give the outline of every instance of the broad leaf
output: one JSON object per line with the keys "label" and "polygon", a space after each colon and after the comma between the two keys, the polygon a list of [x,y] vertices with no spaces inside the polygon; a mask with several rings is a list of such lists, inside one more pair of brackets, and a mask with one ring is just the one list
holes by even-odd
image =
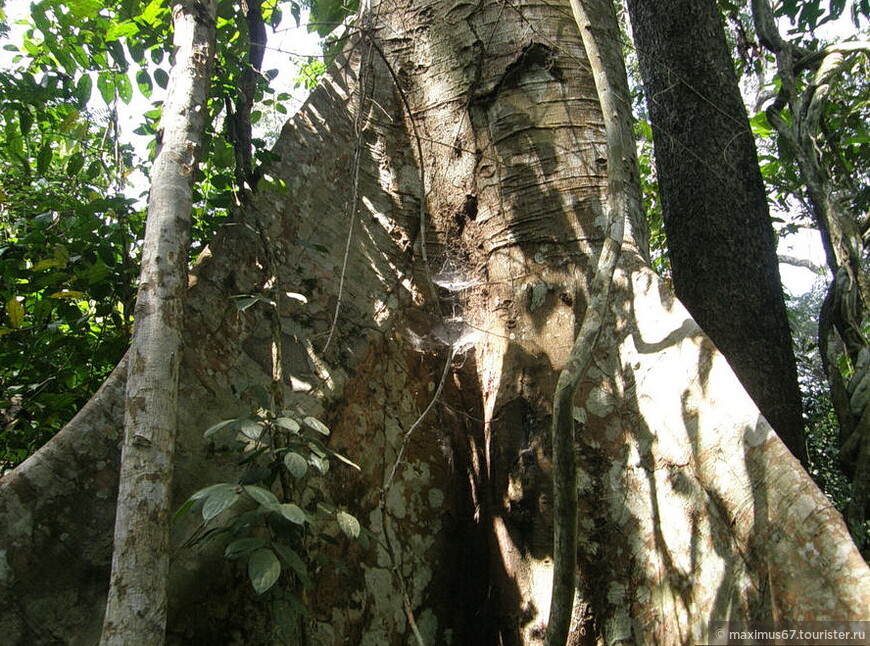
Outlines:
{"label": "broad leaf", "polygon": [[303,478],[307,472],[308,466],[306,459],[297,453],[290,451],[284,455],[284,463],[290,473],[296,478]]}
{"label": "broad leaf", "polygon": [[246,485],[244,488],[245,492],[252,498],[261,505],[273,511],[280,511],[280,505],[276,496],[270,491],[255,485]]}
{"label": "broad leaf", "polygon": [[167,87],[169,78],[167,72],[161,68],[156,68],[153,73],[154,79],[158,86],[164,89]]}
{"label": "broad leaf", "polygon": [[312,416],[306,416],[303,421],[310,428],[326,436],[330,436],[330,431],[321,421],[316,418]]}
{"label": "broad leaf", "polygon": [[74,153],[70,158],[67,164],[66,170],[68,175],[73,176],[77,175],[84,165],[84,156],[80,153]]}
{"label": "broad leaf", "polygon": [[136,35],[139,31],[139,28],[134,21],[122,21],[111,24],[107,30],[105,36],[105,41],[114,41]]}
{"label": "broad leaf", "polygon": [[110,106],[114,103],[115,97],[115,86],[113,80],[113,74],[109,72],[102,72],[98,75],[97,82],[97,87],[105,103]]}
{"label": "broad leaf", "polygon": [[123,72],[120,72],[115,75],[115,86],[117,90],[119,98],[126,104],[129,104],[132,99],[133,93],[132,84],[127,74]]}
{"label": "broad leaf", "polygon": [[307,567],[299,554],[288,546],[282,543],[276,543],[272,546],[278,554],[284,561],[298,576],[300,580],[306,587],[310,585],[310,580]]}
{"label": "broad leaf", "polygon": [[237,486],[229,483],[218,483],[199,490],[190,496],[190,500],[198,500],[206,498],[210,496],[217,491],[223,489],[229,489],[234,490]]}
{"label": "broad leaf", "polygon": [[237,421],[237,418],[230,419],[224,420],[213,425],[206,430],[203,435],[207,438],[212,436],[228,426],[233,423]]}
{"label": "broad leaf", "polygon": [[266,541],[261,537],[245,537],[232,542],[225,549],[225,556],[230,559],[237,558],[246,553],[252,552],[259,549],[265,545]]}
{"label": "broad leaf", "polygon": [[280,562],[276,556],[271,550],[263,548],[256,551],[251,555],[248,564],[248,574],[255,591],[259,594],[262,594],[270,589],[277,581],[280,576],[281,570]]}
{"label": "broad leaf", "polygon": [[66,4],[70,10],[70,14],[78,21],[95,18],[100,9],[106,5],[99,0],[67,0]]}
{"label": "broad leaf", "polygon": [[341,529],[349,538],[356,539],[359,537],[361,527],[359,521],[352,515],[344,511],[338,511],[336,514],[336,520]]}
{"label": "broad leaf", "polygon": [[280,505],[280,509],[282,516],[291,522],[298,525],[303,525],[307,519],[305,512],[297,505],[292,503],[285,503]]}
{"label": "broad leaf", "polygon": [[309,457],[309,463],[323,475],[327,473],[329,469],[329,463],[327,459],[312,453]]}
{"label": "broad leaf", "polygon": [[46,142],[41,148],[37,157],[37,172],[40,174],[45,174],[49,169],[53,156],[53,150],[50,142]]}
{"label": "broad leaf", "polygon": [[209,495],[205,501],[202,510],[202,518],[207,522],[232,506],[241,497],[236,487],[225,487],[216,490]]}
{"label": "broad leaf", "polygon": [[6,311],[9,321],[10,327],[17,329],[22,327],[25,313],[24,308],[18,300],[17,298],[12,298],[7,301],[6,306]]}
{"label": "broad leaf", "polygon": [[146,98],[151,96],[153,87],[150,75],[146,70],[139,70],[136,74],[136,80],[139,90]]}
{"label": "broad leaf", "polygon": [[260,422],[253,420],[246,420],[241,423],[239,430],[242,434],[255,441],[259,441],[261,438],[265,429]]}
{"label": "broad leaf", "polygon": [[83,74],[79,80],[76,87],[75,94],[80,106],[83,107],[87,104],[91,97],[93,84],[93,80],[89,74]]}
{"label": "broad leaf", "polygon": [[277,417],[273,422],[278,426],[288,430],[294,433],[298,433],[300,429],[300,424],[294,419],[286,416]]}

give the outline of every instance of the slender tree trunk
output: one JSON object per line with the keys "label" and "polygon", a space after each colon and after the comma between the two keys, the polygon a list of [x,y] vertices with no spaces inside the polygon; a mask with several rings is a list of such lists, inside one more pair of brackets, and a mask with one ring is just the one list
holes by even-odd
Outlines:
{"label": "slender tree trunk", "polygon": [[796,457],[806,461],[801,399],[790,332],[781,286],[775,240],[753,140],[715,0],[664,0],[656,3],[634,0],[628,3],[653,132],[657,172],[675,292],[727,359],[756,404]]}
{"label": "slender tree trunk", "polygon": [[173,6],[176,54],[160,125],[160,140],[153,168],[133,338],[129,352],[124,428],[110,586],[101,641],[105,646],[163,644],[166,630],[169,545],[170,494],[178,409],[178,377],[182,356],[193,180],[201,147],[215,43],[216,1],[186,0]]}
{"label": "slender tree trunk", "polygon": [[[177,503],[205,484],[238,476],[237,456],[202,438],[204,428],[257,406],[250,393],[282,374],[286,404],[323,419],[332,429],[331,446],[360,465],[360,472],[339,466],[326,478],[336,502],[358,517],[373,538],[366,544],[334,540],[324,550],[308,600],[307,635],[322,642],[382,646],[461,644],[540,646],[546,633],[553,583],[553,508],[551,434],[554,393],[590,301],[607,220],[607,143],[597,91],[570,5],[407,0],[375,3],[355,23],[362,26],[300,113],[283,128],[268,175],[285,180],[286,191],[264,190],[218,235],[195,270],[189,293],[174,487]],[[763,419],[716,348],[649,270],[631,235],[625,237],[591,364],[573,402],[578,503],[576,588],[568,643],[705,644],[709,620],[726,618],[858,619],[870,609],[870,574],[839,517]],[[0,544],[8,546],[0,586],[0,630],[15,644],[41,643],[57,635],[93,635],[91,611],[102,603],[99,586],[78,588],[63,570],[104,572],[114,471],[105,431],[118,417],[119,386],[113,380],[66,432],[1,482]],[[223,537],[191,547],[189,539],[209,529],[188,515],[174,527],[167,641],[172,644],[215,643],[275,644],[269,596],[255,597],[236,562],[223,559]],[[268,292],[275,284],[308,297],[307,305],[278,293],[274,307],[255,305],[241,313],[229,306],[231,295]],[[284,349],[280,372],[274,364],[275,313]],[[93,537],[87,550],[80,549],[79,536]]]}

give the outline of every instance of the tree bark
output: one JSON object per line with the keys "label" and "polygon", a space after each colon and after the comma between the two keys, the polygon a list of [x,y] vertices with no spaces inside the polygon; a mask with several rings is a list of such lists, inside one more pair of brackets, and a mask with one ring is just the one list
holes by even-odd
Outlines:
{"label": "tree bark", "polygon": [[[360,472],[338,466],[329,480],[334,500],[356,515],[376,539],[367,546],[335,539],[308,595],[308,638],[367,646],[422,644],[538,645],[543,642],[551,599],[553,544],[551,426],[555,388],[590,300],[595,267],[606,233],[607,149],[598,95],[569,5],[410,0],[372,5],[356,23],[363,26],[298,115],[286,125],[274,150],[278,160],[264,172],[287,181],[287,191],[265,190],[216,238],[194,271],[188,300],[174,492],[179,503],[201,486],[239,473],[236,458],[201,438],[211,423],[248,412],[251,385],[270,386],[274,374],[283,374],[285,401],[332,427],[331,446],[361,466]],[[870,575],[839,517],[765,422],[713,345],[647,267],[631,236],[625,238],[599,340],[571,412],[584,426],[574,445],[578,469],[577,583],[569,643],[703,644],[709,619],[864,619],[870,607]],[[56,583],[49,575],[60,568],[105,574],[111,509],[104,499],[114,488],[112,463],[77,458],[112,451],[104,430],[117,420],[118,386],[111,383],[69,429],[0,484],[0,541],[6,551],[0,573],[0,630],[16,645],[57,640],[88,644],[101,587],[94,583],[87,598],[64,576]],[[236,562],[223,560],[221,541],[186,547],[199,524],[187,516],[174,527],[167,643],[273,644],[269,601],[253,597]],[[280,295],[274,307],[231,308],[230,296],[268,291],[275,284],[307,296],[307,305]],[[284,345],[282,371],[273,369],[274,312]],[[96,537],[80,549],[80,536]]]}
{"label": "tree bark", "polygon": [[[571,0],[571,6],[589,62],[601,109],[607,146],[607,187],[605,237],[591,284],[591,296],[570,355],[557,381],[553,402],[552,427],[553,494],[554,503],[553,588],[545,642],[547,646],[566,644],[570,630],[575,592],[577,537],[577,467],[574,453],[575,435],[574,402],[579,384],[586,376],[592,361],[601,329],[605,326],[606,314],[613,282],[613,275],[623,244],[625,227],[644,221],[633,130],[630,93],[619,40],[620,30],[612,0]],[[631,229],[647,240],[645,227],[635,226]]]}
{"label": "tree bark", "polygon": [[628,4],[653,133],[657,173],[675,293],[728,360],[756,404],[796,457],[806,462],[801,398],[787,313],[784,302],[773,231],[753,140],[715,0],[670,0],[654,3],[632,0]]}
{"label": "tree bark", "polygon": [[166,630],[169,545],[170,492],[178,410],[178,379],[182,353],[193,181],[201,148],[215,46],[216,1],[186,0],[173,6],[176,53],[162,115],[157,153],[153,167],[133,337],[130,347],[126,388],[123,447],[121,457],[111,576],[101,641],[108,646],[163,644]]}

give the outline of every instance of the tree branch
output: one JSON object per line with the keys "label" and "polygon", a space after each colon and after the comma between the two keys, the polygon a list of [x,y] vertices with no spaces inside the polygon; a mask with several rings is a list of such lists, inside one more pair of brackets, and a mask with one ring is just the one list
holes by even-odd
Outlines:
{"label": "tree branch", "polygon": [[808,259],[804,258],[800,258],[784,254],[778,254],[777,257],[779,263],[808,269],[819,276],[823,276],[828,273],[828,269],[814,263]]}

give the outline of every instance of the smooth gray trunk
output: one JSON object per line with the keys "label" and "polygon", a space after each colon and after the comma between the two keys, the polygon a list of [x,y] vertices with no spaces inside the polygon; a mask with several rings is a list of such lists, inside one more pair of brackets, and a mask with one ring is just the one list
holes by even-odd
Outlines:
{"label": "smooth gray trunk", "polygon": [[124,425],[116,512],[111,576],[101,640],[105,646],[161,646],[166,631],[172,477],[178,409],[178,379],[182,355],[193,183],[202,143],[215,42],[216,0],[186,0],[173,5],[175,57],[161,119],[156,157],[153,165],[133,337],[128,354]]}

